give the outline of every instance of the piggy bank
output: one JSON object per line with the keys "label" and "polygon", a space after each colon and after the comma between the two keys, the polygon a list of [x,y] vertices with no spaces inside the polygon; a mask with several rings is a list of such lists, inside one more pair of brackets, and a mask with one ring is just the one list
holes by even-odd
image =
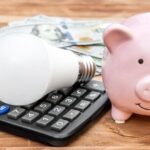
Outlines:
{"label": "piggy bank", "polygon": [[104,42],[106,46],[107,54],[104,60],[102,71],[102,75],[105,88],[109,98],[112,104],[111,114],[113,119],[118,123],[124,123],[133,113],[150,116],[150,13],[144,13],[131,17],[119,24],[114,24],[108,27],[105,31],[103,35]]}

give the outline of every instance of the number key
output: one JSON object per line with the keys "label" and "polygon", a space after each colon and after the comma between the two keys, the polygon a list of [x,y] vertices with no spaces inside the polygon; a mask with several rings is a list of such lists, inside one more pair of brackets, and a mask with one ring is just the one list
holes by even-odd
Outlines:
{"label": "number key", "polygon": [[60,131],[64,129],[69,123],[68,121],[63,119],[60,119],[54,123],[51,127],[53,129],[57,131]]}
{"label": "number key", "polygon": [[47,115],[45,115],[37,121],[36,124],[40,126],[47,126],[54,118],[54,117]]}
{"label": "number key", "polygon": [[83,111],[90,105],[90,102],[85,100],[81,100],[75,107],[75,108],[80,110]]}
{"label": "number key", "polygon": [[53,108],[53,109],[48,112],[48,114],[56,116],[60,115],[65,109],[65,107],[57,105]]}
{"label": "number key", "polygon": [[63,95],[59,93],[50,93],[47,99],[47,101],[52,102],[50,103],[57,104],[63,97]]}
{"label": "number key", "polygon": [[71,95],[77,97],[78,98],[85,94],[87,90],[86,89],[78,88],[78,89],[74,91]]}
{"label": "number key", "polygon": [[12,111],[8,113],[8,117],[12,119],[17,119],[22,115],[24,114],[25,110],[25,109],[18,107],[16,107],[16,108],[12,110]]}
{"label": "number key", "polygon": [[33,109],[37,111],[43,113],[44,113],[51,108],[51,104],[46,102],[43,102],[41,103]]}
{"label": "number key", "polygon": [[32,111],[30,111],[22,117],[22,121],[28,123],[32,123],[39,115],[39,113]]}
{"label": "number key", "polygon": [[100,92],[92,91],[84,98],[91,101],[97,100],[96,99],[101,95]]}
{"label": "number key", "polygon": [[64,99],[60,104],[67,107],[71,106],[77,99],[73,97],[68,97]]}

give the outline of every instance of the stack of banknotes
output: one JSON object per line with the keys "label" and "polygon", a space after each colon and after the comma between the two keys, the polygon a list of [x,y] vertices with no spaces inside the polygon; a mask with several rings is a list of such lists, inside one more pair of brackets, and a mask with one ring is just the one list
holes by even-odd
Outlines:
{"label": "stack of banknotes", "polygon": [[43,15],[37,15],[39,16],[30,17],[23,20],[12,22],[11,22],[5,27],[0,29],[0,35],[3,35],[12,32],[21,32],[30,33],[35,35],[43,39],[49,43],[57,47],[68,50],[72,51],[77,54],[80,55],[87,55],[91,56],[94,60],[96,64],[97,68],[96,71],[96,75],[101,75],[102,60],[105,47],[104,44],[102,36],[104,31],[106,27],[113,23],[111,22],[100,20],[73,20],[68,18],[58,17],[51,17]]}

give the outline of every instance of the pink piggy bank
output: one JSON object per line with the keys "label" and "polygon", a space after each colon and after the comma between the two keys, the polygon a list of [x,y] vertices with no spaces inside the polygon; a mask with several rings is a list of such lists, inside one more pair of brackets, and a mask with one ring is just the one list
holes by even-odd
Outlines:
{"label": "pink piggy bank", "polygon": [[131,17],[120,24],[112,25],[107,28],[104,33],[104,41],[106,46],[107,54],[106,58],[105,58],[103,67],[102,74],[103,79],[105,88],[109,98],[112,103],[112,111],[111,109],[112,118],[118,123],[124,123],[133,113],[150,116],[150,13],[144,13]]}

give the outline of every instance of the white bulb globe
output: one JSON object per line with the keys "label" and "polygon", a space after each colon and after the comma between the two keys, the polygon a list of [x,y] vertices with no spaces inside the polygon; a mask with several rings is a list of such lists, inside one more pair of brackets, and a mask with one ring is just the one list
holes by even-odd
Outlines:
{"label": "white bulb globe", "polygon": [[33,35],[24,33],[11,33],[0,37],[0,100],[6,103],[14,105],[26,105],[34,102],[38,100],[50,92],[57,89],[64,87],[68,87],[74,84],[77,80],[79,76],[80,69],[79,64],[79,60],[78,56],[73,53],[69,51],[63,50],[50,45],[41,39]]}

